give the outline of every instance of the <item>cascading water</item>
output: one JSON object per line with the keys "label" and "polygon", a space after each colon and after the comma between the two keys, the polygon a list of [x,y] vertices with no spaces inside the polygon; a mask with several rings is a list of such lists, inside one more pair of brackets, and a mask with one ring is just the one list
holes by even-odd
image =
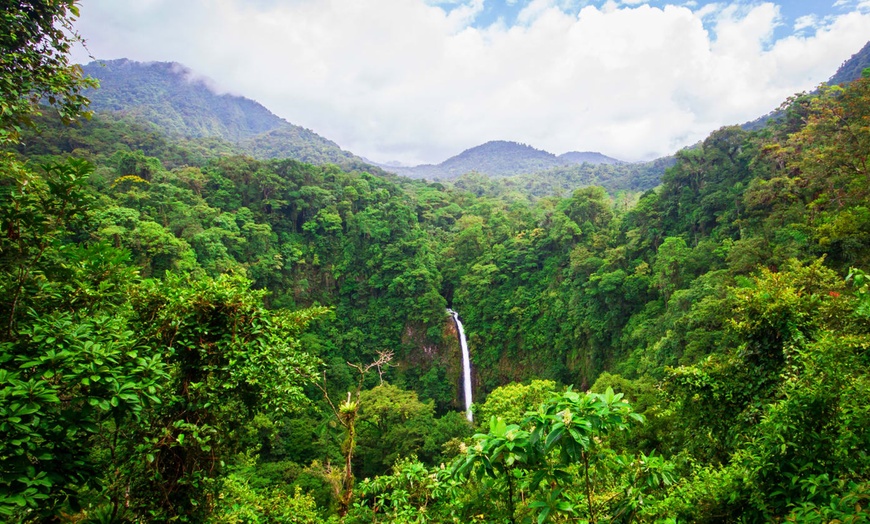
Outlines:
{"label": "cascading water", "polygon": [[447,309],[453,318],[458,332],[462,354],[462,363],[463,381],[466,410],[466,417],[469,422],[473,421],[473,417],[471,408],[472,402],[471,377],[470,358],[467,342],[464,332],[462,323],[459,319],[458,313],[452,310]]}

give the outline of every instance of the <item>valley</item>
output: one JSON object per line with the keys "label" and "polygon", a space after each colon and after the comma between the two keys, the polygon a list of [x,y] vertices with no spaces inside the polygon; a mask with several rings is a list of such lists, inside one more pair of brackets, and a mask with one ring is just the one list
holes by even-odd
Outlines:
{"label": "valley", "polygon": [[65,57],[65,36],[49,31],[73,12],[46,3],[46,28],[19,27],[34,40],[15,51],[39,67],[0,69],[4,92],[0,163],[0,320],[0,515],[9,522],[398,522],[866,522],[870,495],[870,263],[870,72],[864,47],[816,92],[796,95],[758,126],[723,126],[695,145],[654,161],[626,163],[597,152],[552,153],[516,142],[496,139],[429,166],[376,165],[312,131],[283,120],[253,100],[222,93],[178,63],[115,60],[86,65],[83,72],[99,79],[99,88],[64,58],[52,63],[39,46],[55,37],[56,55]]}

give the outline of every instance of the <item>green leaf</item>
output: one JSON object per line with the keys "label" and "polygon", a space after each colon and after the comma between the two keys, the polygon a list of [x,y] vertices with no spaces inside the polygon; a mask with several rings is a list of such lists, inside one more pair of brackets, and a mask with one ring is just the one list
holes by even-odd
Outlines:
{"label": "green leaf", "polygon": [[548,435],[545,444],[545,449],[550,450],[556,442],[560,440],[564,433],[565,429],[563,425],[557,424],[554,428]]}

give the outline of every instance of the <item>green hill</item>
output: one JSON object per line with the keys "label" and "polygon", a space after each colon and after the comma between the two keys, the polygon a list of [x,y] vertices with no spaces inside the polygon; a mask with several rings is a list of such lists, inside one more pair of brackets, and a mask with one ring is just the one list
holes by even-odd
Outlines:
{"label": "green hill", "polygon": [[[826,83],[830,86],[840,85],[852,82],[857,79],[861,78],[864,70],[870,67],[870,40],[862,49],[844,62]],[[770,120],[783,118],[785,114],[781,108],[777,108],[771,112],[755,120],[742,124],[742,127],[747,130],[755,130],[762,129]],[[819,91],[814,89],[813,94]]]}
{"label": "green hill", "polygon": [[84,72],[100,81],[100,88],[85,92],[91,101],[91,108],[97,113],[114,113],[152,124],[171,136],[189,138],[218,138],[237,145],[243,151],[257,158],[289,158],[317,164],[332,163],[342,165],[365,163],[362,159],[342,149],[335,143],[305,128],[294,125],[275,115],[262,105],[248,98],[227,94],[218,94],[214,86],[182,65],[174,62],[154,62],[144,63],[123,59],[105,61],[96,61],[83,66]]}
{"label": "green hill", "polygon": [[828,80],[828,85],[839,85],[845,83],[851,82],[861,77],[864,70],[870,67],[870,40],[862,49],[842,64],[835,74]]}
{"label": "green hill", "polygon": [[494,178],[498,178],[542,172],[562,167],[584,164],[596,165],[601,164],[625,164],[620,161],[596,152],[570,152],[559,156],[528,145],[510,141],[491,141],[466,150],[436,165],[422,165],[411,167],[384,167],[405,176],[430,179],[449,180],[471,172],[483,174]]}

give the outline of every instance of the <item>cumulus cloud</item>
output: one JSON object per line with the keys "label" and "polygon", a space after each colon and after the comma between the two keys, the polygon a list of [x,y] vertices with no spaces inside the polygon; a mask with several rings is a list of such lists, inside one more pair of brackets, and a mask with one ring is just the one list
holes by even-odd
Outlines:
{"label": "cumulus cloud", "polygon": [[356,153],[379,161],[438,162],[466,148],[494,139],[516,140],[557,153],[573,150],[596,150],[628,161],[661,156],[698,140],[722,125],[739,123],[763,115],[793,93],[811,88],[831,75],[839,64],[864,44],[870,31],[870,15],[857,11],[830,18],[813,30],[774,40],[774,30],[783,23],[778,5],[770,2],[739,6],[722,3],[703,7],[627,5],[631,0],[569,10],[563,0],[533,0],[525,4],[515,23],[476,27],[473,22],[484,7],[483,0],[457,2],[449,0],[306,0],[249,2],[241,0],[150,0],[130,3],[113,0],[91,0],[84,7],[79,27],[95,57],[177,61],[214,80],[223,89],[255,99],[289,121],[312,129]]}

